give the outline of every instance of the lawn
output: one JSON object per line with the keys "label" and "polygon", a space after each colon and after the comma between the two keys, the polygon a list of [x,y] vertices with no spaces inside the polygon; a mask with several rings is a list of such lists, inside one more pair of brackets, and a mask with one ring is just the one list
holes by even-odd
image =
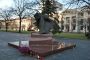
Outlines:
{"label": "lawn", "polygon": [[88,39],[86,38],[84,33],[58,33],[56,34],[55,35],[55,36],[67,38],[78,39],[82,39],[80,40]]}
{"label": "lawn", "polygon": [[[21,31],[20,35],[21,34],[30,34],[32,32],[28,31]],[[7,32],[18,33],[19,33],[19,31],[15,31],[9,30]],[[7,31],[5,30],[0,30],[0,32],[5,32]]]}
{"label": "lawn", "polygon": [[[86,40],[88,38],[86,38],[84,33],[58,33],[54,34],[54,36],[59,37],[67,38],[76,39]],[[28,31],[23,31],[19,34],[30,34],[32,32]],[[17,31],[7,31],[9,32],[16,33],[20,33]],[[5,30],[0,30],[1,31],[5,32]]]}

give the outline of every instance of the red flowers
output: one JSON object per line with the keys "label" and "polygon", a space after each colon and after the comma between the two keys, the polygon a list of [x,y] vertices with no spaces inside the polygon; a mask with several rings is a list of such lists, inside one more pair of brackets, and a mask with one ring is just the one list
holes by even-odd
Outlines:
{"label": "red flowers", "polygon": [[19,47],[19,51],[24,54],[29,54],[30,50],[29,47]]}

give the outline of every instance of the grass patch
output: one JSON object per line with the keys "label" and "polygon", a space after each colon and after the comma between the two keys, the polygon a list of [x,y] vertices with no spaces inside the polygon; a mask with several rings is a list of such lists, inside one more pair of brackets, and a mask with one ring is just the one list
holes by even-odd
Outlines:
{"label": "grass patch", "polygon": [[25,34],[30,34],[32,32],[30,31],[23,31],[20,33]]}
{"label": "grass patch", "polygon": [[[59,37],[68,38],[73,39],[77,39],[86,40],[87,38],[84,33],[58,33],[54,34],[54,36]],[[28,31],[23,31],[19,34],[30,34],[32,32]],[[20,33],[17,31],[8,30],[7,32],[17,33]],[[0,30],[2,32],[6,32],[5,30]]]}
{"label": "grass patch", "polygon": [[[21,31],[20,35],[21,34],[30,34],[32,32],[28,31]],[[18,33],[19,33],[19,31],[9,30],[7,32]],[[0,30],[0,32],[5,32],[7,31],[5,30]]]}
{"label": "grass patch", "polygon": [[88,39],[86,38],[84,33],[58,33],[56,34],[55,35],[55,36],[67,38],[78,39],[83,39],[81,40]]}

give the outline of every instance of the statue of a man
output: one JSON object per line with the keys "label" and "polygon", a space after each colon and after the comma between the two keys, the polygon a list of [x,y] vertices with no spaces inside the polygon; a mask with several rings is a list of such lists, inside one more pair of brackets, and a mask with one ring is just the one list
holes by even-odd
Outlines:
{"label": "statue of a man", "polygon": [[37,13],[34,15],[36,22],[36,24],[37,28],[41,31],[38,31],[42,34],[46,34],[49,33],[52,28],[53,30],[54,22],[54,21],[49,18],[48,15],[42,15],[41,13]]}

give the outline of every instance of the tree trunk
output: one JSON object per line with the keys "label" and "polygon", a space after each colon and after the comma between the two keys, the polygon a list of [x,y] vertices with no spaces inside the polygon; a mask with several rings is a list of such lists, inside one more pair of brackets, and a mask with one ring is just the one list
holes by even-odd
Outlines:
{"label": "tree trunk", "polygon": [[22,20],[20,16],[19,19],[20,20],[19,23],[19,33],[21,33],[21,20]]}
{"label": "tree trunk", "polygon": [[88,18],[89,27],[88,28],[89,34],[90,32],[90,18]]}
{"label": "tree trunk", "polygon": [[8,29],[6,21],[5,22],[5,27],[7,33],[7,29]]}

